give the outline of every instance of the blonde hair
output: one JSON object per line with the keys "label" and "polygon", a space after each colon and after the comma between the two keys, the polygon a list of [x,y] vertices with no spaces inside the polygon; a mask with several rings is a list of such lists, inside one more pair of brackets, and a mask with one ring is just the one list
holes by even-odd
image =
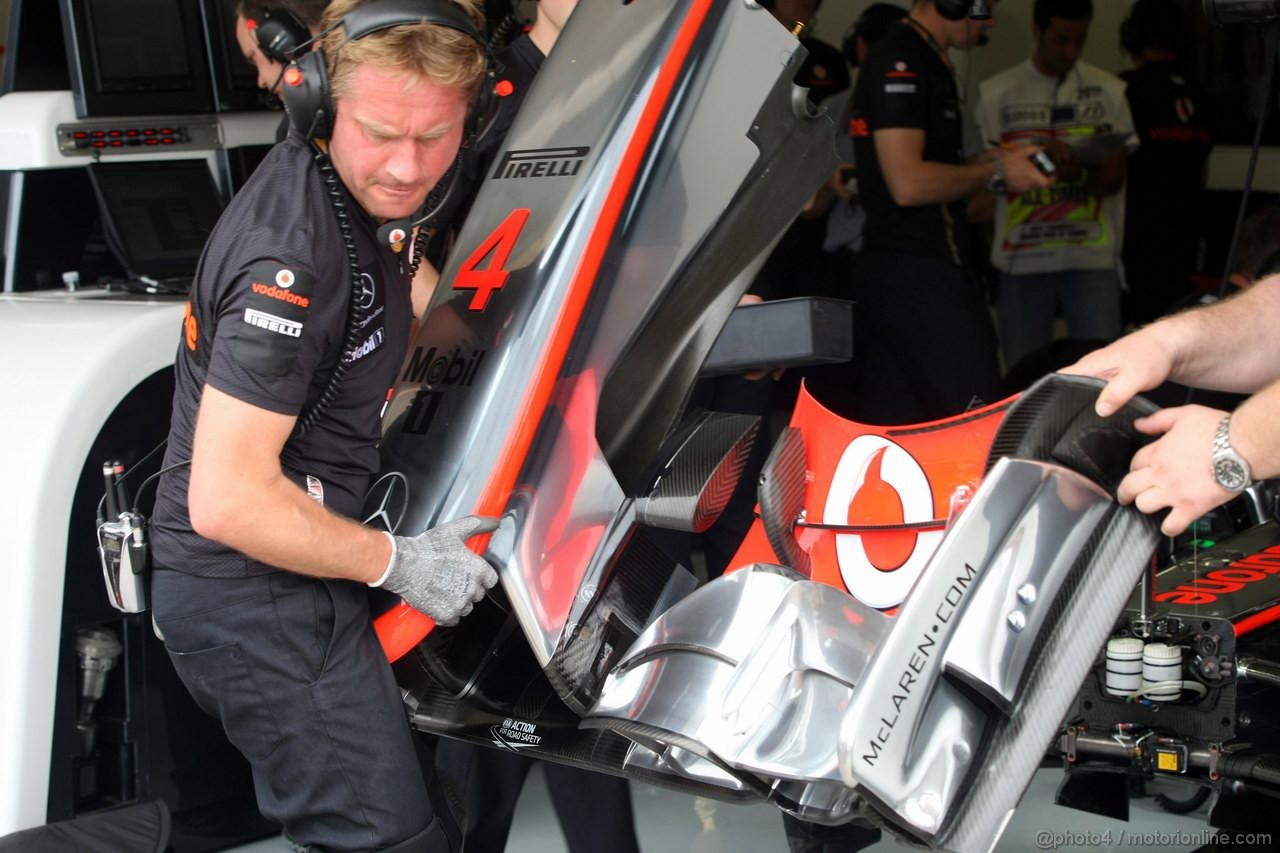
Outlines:
{"label": "blonde hair", "polygon": [[[357,67],[367,63],[382,71],[405,76],[407,83],[415,78],[425,78],[435,84],[447,88],[459,88],[474,93],[487,71],[487,56],[480,44],[470,36],[450,27],[424,22],[400,25],[372,33],[356,40],[350,40],[340,22],[346,14],[369,0],[334,0],[325,11],[323,22],[323,47],[327,60],[331,97],[342,97],[348,90]],[[436,0],[451,3],[472,19],[478,33],[484,34],[484,20],[477,0]]]}

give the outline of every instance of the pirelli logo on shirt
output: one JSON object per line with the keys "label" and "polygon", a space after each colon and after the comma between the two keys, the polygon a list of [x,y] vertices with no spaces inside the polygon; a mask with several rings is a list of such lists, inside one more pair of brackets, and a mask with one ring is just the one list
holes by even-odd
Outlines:
{"label": "pirelli logo on shirt", "polygon": [[300,337],[303,327],[302,323],[288,320],[280,317],[250,308],[246,308],[244,317],[245,322],[255,327],[286,336],[296,338]]}
{"label": "pirelli logo on shirt", "polygon": [[238,324],[233,351],[236,361],[249,370],[265,376],[284,376],[291,372],[301,351],[303,335],[313,296],[314,278],[305,271],[275,260],[263,259],[251,264],[241,280],[239,298],[243,299],[242,323]]}
{"label": "pirelli logo on shirt", "polygon": [[892,68],[885,70],[885,83],[883,89],[886,94],[894,95],[913,94],[917,93],[917,85],[918,73],[910,69],[905,61],[896,61]]}

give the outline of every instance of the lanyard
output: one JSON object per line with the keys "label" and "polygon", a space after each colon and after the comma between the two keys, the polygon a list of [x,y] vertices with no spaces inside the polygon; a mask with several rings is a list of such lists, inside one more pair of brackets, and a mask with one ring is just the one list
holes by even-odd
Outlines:
{"label": "lanyard", "polygon": [[949,57],[934,36],[916,19],[908,15],[905,19],[929,45],[939,57],[948,70],[954,72],[953,66]]}

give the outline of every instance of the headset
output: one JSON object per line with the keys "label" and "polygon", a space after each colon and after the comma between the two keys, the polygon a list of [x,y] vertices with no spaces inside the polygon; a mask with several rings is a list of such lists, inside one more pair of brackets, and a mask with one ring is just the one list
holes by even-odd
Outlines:
{"label": "headset", "polygon": [[288,65],[293,59],[296,52],[311,41],[312,36],[308,27],[290,10],[280,7],[269,7],[264,10],[263,20],[250,19],[246,21],[247,28],[252,32],[261,51],[267,58],[282,65]]}
{"label": "headset", "polygon": [[[344,26],[348,41],[354,41],[376,32],[403,25],[426,23],[453,29],[474,39],[488,57],[491,69],[495,64],[487,40],[471,19],[461,8],[447,0],[370,0],[355,7],[342,18],[339,25]],[[324,49],[316,49],[294,57],[284,76],[283,98],[291,124],[309,140],[328,139],[332,132],[335,109],[330,92],[326,59]],[[472,109],[472,115],[486,115],[490,110],[486,106],[495,87],[488,85],[480,87],[479,102]],[[334,28],[329,29],[314,38],[319,40]]]}
{"label": "headset", "polygon": [[[475,40],[488,59],[489,75],[468,115],[465,145],[474,143],[492,126],[499,98],[511,89],[493,81],[500,69],[484,36],[464,10],[448,0],[368,0],[349,11],[340,22],[298,47],[305,48],[321,39],[338,26],[344,26],[348,42],[397,26],[427,23],[455,30]],[[360,273],[356,247],[346,206],[326,145],[333,131],[335,108],[330,91],[325,50],[318,49],[296,54],[284,74],[283,99],[291,126],[305,137],[316,150],[315,163],[322,173],[348,258],[351,282],[358,281]],[[351,363],[365,314],[357,289],[351,286],[342,353],[322,391],[299,416],[295,426],[295,436],[309,431],[334,399]],[[456,183],[453,179],[462,158],[461,148],[454,164],[427,197],[424,214],[414,221],[402,220],[382,224],[377,239],[398,251],[415,226],[435,227],[431,221],[444,206]],[[429,236],[421,233],[415,241],[408,272],[411,280],[419,265]]]}
{"label": "headset", "polygon": [[935,7],[942,17],[951,21],[958,21],[966,19],[981,20],[989,20],[992,16],[988,0],[934,0]]}

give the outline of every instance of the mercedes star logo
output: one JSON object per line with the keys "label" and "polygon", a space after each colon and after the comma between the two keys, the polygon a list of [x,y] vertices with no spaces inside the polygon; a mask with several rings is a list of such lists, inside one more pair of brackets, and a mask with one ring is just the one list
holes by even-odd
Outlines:
{"label": "mercedes star logo", "polygon": [[362,309],[367,310],[373,307],[375,299],[375,284],[373,278],[367,273],[360,274],[360,300],[359,304]]}
{"label": "mercedes star logo", "polygon": [[407,478],[401,472],[391,472],[378,479],[368,491],[364,503],[364,525],[379,526],[394,535],[403,521],[408,506],[409,488]]}

